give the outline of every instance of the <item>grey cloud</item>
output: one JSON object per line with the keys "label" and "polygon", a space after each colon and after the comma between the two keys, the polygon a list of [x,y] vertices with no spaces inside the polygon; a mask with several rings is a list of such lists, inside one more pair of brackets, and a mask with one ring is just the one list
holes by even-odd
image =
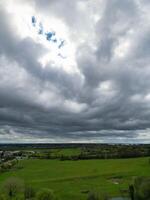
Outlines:
{"label": "grey cloud", "polygon": [[[39,56],[44,55],[46,49],[40,44],[35,43],[30,37],[22,39],[16,34],[15,30],[10,21],[11,16],[1,6],[0,19],[1,26],[0,37],[0,141],[15,141],[19,142],[30,141],[43,141],[42,138],[46,141],[69,142],[73,141],[126,142],[147,142],[147,138],[150,139],[149,127],[150,114],[149,110],[150,106],[149,53],[149,35],[150,27],[143,15],[145,9],[145,4],[140,1],[128,1],[120,2],[120,0],[102,1],[96,1],[98,7],[102,9],[100,19],[93,25],[88,18],[90,13],[81,12],[78,6],[79,1],[52,1],[47,0],[41,1],[33,1],[26,1],[32,5],[40,12],[47,12],[60,18],[66,23],[70,30],[71,38],[79,40],[80,34],[89,31],[89,38],[91,29],[94,36],[78,45],[76,52],[76,60],[78,67],[79,73],[68,73],[62,69],[52,67],[52,63],[48,63],[44,70],[38,60]],[[120,41],[127,41],[131,44],[123,49],[127,48],[127,52],[121,57],[115,52],[116,48],[120,45]],[[85,1],[80,1],[85,5]]]}

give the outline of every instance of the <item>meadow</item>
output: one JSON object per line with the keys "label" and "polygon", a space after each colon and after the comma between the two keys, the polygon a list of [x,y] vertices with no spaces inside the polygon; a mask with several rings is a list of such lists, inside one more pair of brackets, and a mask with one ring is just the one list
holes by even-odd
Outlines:
{"label": "meadow", "polygon": [[[2,187],[3,182],[10,177],[17,177],[25,181],[29,185],[33,186],[37,191],[41,188],[51,188],[57,196],[59,198],[62,200],[85,200],[88,192],[91,191],[96,191],[101,195],[106,194],[111,197],[116,196],[126,196],[128,193],[128,186],[132,181],[134,177],[139,176],[150,176],[150,165],[148,156],[143,158],[116,159],[83,160],[73,161],[68,160],[66,161],[61,161],[56,159],[52,160],[46,159],[30,159],[20,160],[14,169],[0,174],[0,186]],[[70,154],[70,152],[68,151],[65,153]]]}

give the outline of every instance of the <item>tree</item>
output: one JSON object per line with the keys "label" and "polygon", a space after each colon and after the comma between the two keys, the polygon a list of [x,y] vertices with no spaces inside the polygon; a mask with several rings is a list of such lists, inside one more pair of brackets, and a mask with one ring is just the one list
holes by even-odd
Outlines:
{"label": "tree", "polygon": [[14,197],[19,193],[23,191],[24,185],[23,183],[20,179],[16,178],[12,178],[14,177],[7,179],[4,184],[4,189],[9,198],[13,198]]}
{"label": "tree", "polygon": [[53,191],[49,189],[42,189],[37,195],[37,200],[54,200],[55,199],[54,196]]}

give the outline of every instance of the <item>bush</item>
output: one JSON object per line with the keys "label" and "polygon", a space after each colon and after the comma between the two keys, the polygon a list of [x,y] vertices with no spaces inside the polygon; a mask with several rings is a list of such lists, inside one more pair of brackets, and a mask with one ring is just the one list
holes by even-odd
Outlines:
{"label": "bush", "polygon": [[[150,199],[150,180],[149,178],[145,178],[139,177],[135,179],[133,185],[132,184],[129,188],[130,194],[131,199],[138,200],[146,200]],[[132,187],[132,192],[131,190]]]}
{"label": "bush", "polygon": [[37,200],[54,200],[55,199],[54,196],[53,191],[49,189],[44,189],[40,191],[37,195]]}
{"label": "bush", "polygon": [[4,171],[10,169],[12,166],[11,162],[9,161],[4,163],[1,165],[1,167]]}
{"label": "bush", "polygon": [[142,182],[140,188],[139,187],[138,199],[140,199],[145,200],[150,199],[150,181],[146,181],[146,180]]}
{"label": "bush", "polygon": [[24,191],[24,195],[25,199],[30,199],[34,198],[36,194],[34,188],[30,186],[26,186]]}
{"label": "bush", "polygon": [[19,193],[23,191],[24,185],[22,181],[20,179],[16,178],[10,178],[6,180],[3,187],[4,187],[5,192],[8,197],[10,198],[14,197]]}
{"label": "bush", "polygon": [[131,198],[131,200],[134,200],[134,186],[133,185],[129,185],[129,194]]}
{"label": "bush", "polygon": [[88,195],[87,200],[99,200],[98,194],[94,193],[95,192],[90,192]]}

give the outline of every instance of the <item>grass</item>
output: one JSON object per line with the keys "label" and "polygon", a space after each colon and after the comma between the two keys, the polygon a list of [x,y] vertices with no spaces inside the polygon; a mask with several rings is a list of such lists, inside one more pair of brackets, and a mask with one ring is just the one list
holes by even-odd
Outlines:
{"label": "grass", "polygon": [[[23,168],[19,169],[0,174],[0,185],[9,177],[14,176],[23,179],[26,183],[31,185],[37,189],[42,188],[50,188],[54,190],[54,191],[61,200],[71,199],[72,200],[86,200],[86,192],[93,190],[99,193],[107,193],[112,196],[120,196],[120,190],[124,190],[128,188],[128,184],[132,181],[133,177],[140,176],[150,176],[150,169],[149,158],[135,158],[133,159],[121,159],[99,160],[88,160],[70,161],[48,160],[40,160],[36,159],[26,160],[19,161],[18,166]],[[65,153],[70,153],[69,151]]]}

